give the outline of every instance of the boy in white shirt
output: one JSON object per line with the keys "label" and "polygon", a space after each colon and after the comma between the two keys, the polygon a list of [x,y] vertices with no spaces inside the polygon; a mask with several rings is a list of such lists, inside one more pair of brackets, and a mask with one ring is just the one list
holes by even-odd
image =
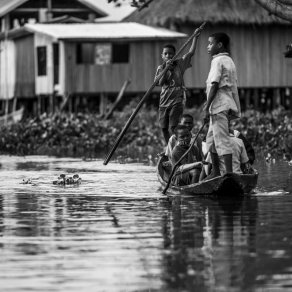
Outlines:
{"label": "boy in white shirt", "polygon": [[211,179],[220,175],[219,160],[219,156],[222,156],[224,161],[226,172],[229,173],[233,172],[232,161],[232,142],[229,133],[229,119],[240,118],[240,105],[237,87],[237,75],[235,65],[229,54],[230,38],[224,33],[214,33],[209,37],[207,50],[212,57],[211,68],[206,83],[207,102],[205,108],[205,121],[210,120],[209,128],[206,139],[206,147],[207,152],[210,151],[212,162],[212,172],[206,179]]}

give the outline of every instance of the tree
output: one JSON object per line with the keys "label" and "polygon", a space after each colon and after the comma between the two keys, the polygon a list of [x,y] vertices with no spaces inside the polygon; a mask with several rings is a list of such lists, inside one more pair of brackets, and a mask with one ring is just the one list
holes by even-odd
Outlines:
{"label": "tree", "polygon": [[[130,3],[132,7],[134,7],[138,8],[139,11],[147,7],[148,7],[149,4],[155,0],[131,0],[131,2],[128,0]],[[122,1],[126,1],[124,0],[108,0],[108,3],[113,2],[117,4],[115,5],[120,5]]]}
{"label": "tree", "polygon": [[[280,18],[285,20],[292,21],[292,0],[253,0],[256,2],[270,13]],[[151,2],[156,0],[131,0],[131,5],[138,8],[140,10],[148,6]],[[118,4],[126,0],[108,0],[108,2],[114,2]]]}
{"label": "tree", "polygon": [[282,19],[287,20],[292,22],[292,0],[255,0],[256,2],[270,13]]}

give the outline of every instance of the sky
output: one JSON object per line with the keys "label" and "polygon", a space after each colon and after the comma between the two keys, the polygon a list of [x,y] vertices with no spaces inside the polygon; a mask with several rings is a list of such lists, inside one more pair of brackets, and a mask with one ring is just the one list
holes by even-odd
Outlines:
{"label": "sky", "polygon": [[109,14],[109,16],[104,18],[100,18],[99,20],[102,21],[106,20],[107,21],[119,21],[131,13],[136,9],[132,7],[131,7],[129,3],[131,1],[127,0],[123,0],[119,2],[122,4],[119,8],[114,5],[114,3],[110,3],[109,4],[107,0],[86,0],[99,7],[102,10]]}

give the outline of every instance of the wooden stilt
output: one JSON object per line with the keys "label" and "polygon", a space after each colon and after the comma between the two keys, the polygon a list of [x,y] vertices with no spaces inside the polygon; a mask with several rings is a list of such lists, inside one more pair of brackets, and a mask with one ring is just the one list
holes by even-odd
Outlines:
{"label": "wooden stilt", "polygon": [[9,99],[6,99],[5,102],[5,126],[7,123],[7,118],[9,111]]}
{"label": "wooden stilt", "polygon": [[106,94],[102,92],[100,95],[99,111],[100,116],[104,116],[107,110],[107,98]]}
{"label": "wooden stilt", "polygon": [[39,109],[40,105],[39,104],[39,97],[35,98],[37,99],[32,99],[33,114],[34,116],[38,116],[39,114]]}
{"label": "wooden stilt", "polygon": [[71,97],[68,102],[69,110],[70,115],[72,113],[73,103],[73,97]]}
{"label": "wooden stilt", "polygon": [[104,119],[106,119],[110,118],[110,117],[123,97],[124,92],[129,84],[130,84],[131,80],[129,79],[127,79],[124,83],[116,99],[111,108],[105,115]]}
{"label": "wooden stilt", "polygon": [[37,101],[36,112],[35,112],[38,116],[41,115],[41,98],[38,94],[37,99]]}
{"label": "wooden stilt", "polygon": [[255,87],[253,96],[254,104],[254,109],[259,109],[260,100],[261,98],[259,90],[261,89],[256,88]]}
{"label": "wooden stilt", "polygon": [[14,97],[13,101],[12,112],[15,112],[16,111],[17,101],[17,97]]}
{"label": "wooden stilt", "polygon": [[252,89],[246,89],[245,92],[245,105],[246,109],[249,109],[251,106],[251,99]]}
{"label": "wooden stilt", "polygon": [[74,112],[77,113],[78,111],[79,106],[80,102],[80,96],[76,96],[74,102]]}
{"label": "wooden stilt", "polygon": [[286,91],[287,96],[289,96],[289,104],[291,112],[292,112],[292,88],[287,88]]}
{"label": "wooden stilt", "polygon": [[52,113],[54,112],[54,101],[53,94],[50,94],[49,97],[49,112]]}

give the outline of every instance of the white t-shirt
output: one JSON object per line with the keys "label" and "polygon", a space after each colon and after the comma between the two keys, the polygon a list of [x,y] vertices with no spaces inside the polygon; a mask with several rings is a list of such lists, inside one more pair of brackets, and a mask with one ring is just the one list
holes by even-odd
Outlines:
{"label": "white t-shirt", "polygon": [[240,117],[240,103],[238,94],[237,83],[237,76],[235,64],[231,58],[228,53],[219,53],[221,54],[214,55],[211,64],[210,71],[207,78],[206,83],[206,89],[207,97],[209,96],[210,90],[213,82],[217,82],[219,86],[217,93],[215,98],[211,104],[210,109],[210,114],[216,114],[220,112],[225,111],[232,110],[235,117]]}

